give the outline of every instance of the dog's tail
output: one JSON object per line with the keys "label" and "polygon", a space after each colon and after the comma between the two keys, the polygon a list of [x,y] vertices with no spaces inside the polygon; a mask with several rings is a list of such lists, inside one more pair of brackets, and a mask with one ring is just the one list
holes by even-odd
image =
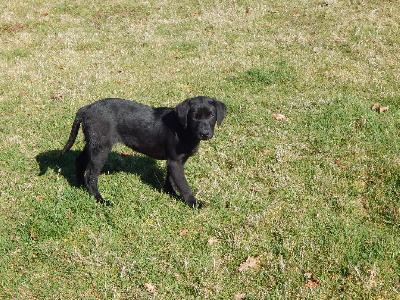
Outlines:
{"label": "dog's tail", "polygon": [[74,121],[72,127],[69,138],[66,144],[63,149],[58,155],[58,157],[62,156],[63,155],[71,148],[74,143],[76,138],[83,118],[82,114],[83,112],[81,108],[77,113]]}

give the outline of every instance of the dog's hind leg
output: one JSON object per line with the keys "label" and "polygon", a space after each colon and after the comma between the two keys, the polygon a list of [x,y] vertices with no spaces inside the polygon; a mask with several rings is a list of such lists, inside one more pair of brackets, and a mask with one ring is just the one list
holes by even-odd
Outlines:
{"label": "dog's hind leg", "polygon": [[89,158],[86,169],[85,182],[86,187],[90,195],[94,196],[99,203],[107,205],[112,205],[111,202],[105,201],[102,197],[98,190],[98,178],[110,152],[112,147],[105,146],[101,147],[98,146],[94,149],[87,149]]}
{"label": "dog's hind leg", "polygon": [[76,166],[76,178],[78,186],[82,186],[85,185],[85,177],[84,179],[85,171],[86,170],[89,160],[89,159],[86,147],[85,147],[83,151],[77,156],[75,160]]}

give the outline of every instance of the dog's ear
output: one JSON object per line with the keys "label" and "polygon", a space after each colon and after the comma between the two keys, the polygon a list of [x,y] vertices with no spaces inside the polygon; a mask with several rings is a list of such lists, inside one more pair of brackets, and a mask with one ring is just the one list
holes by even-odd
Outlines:
{"label": "dog's ear", "polygon": [[188,99],[179,104],[175,107],[175,112],[177,115],[181,124],[182,124],[185,129],[186,129],[187,125],[187,117],[191,104],[191,99]]}
{"label": "dog's ear", "polygon": [[226,115],[227,111],[227,109],[226,105],[222,102],[215,99],[214,100],[214,106],[216,107],[217,115],[217,125],[220,126],[223,120]]}

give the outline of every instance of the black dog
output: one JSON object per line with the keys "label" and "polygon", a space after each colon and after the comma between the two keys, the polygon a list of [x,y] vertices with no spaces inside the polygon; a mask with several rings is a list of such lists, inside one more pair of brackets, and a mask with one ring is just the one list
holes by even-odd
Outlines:
{"label": "black dog", "polygon": [[220,125],[226,114],[226,105],[218,100],[202,96],[185,100],[174,108],[163,107],[157,108],[122,99],[102,99],[78,110],[71,131],[69,139],[59,156],[61,156],[71,148],[76,138],[81,122],[86,142],[85,148],[76,159],[76,171],[78,184],[85,185],[89,192],[102,204],[111,204],[102,198],[98,190],[98,178],[114,143],[123,143],[134,150],[156,159],[167,160],[167,172],[165,190],[170,193],[175,193],[174,187],[178,190],[181,196],[190,207],[202,206],[201,202],[194,197],[184,174],[184,165],[188,158],[196,153],[201,140],[207,140],[213,138],[215,123]]}

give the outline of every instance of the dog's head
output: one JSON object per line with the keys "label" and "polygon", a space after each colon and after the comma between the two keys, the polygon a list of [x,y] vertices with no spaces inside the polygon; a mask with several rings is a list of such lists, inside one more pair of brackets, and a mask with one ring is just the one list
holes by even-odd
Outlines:
{"label": "dog's head", "polygon": [[202,96],[198,97],[192,98],[186,100],[175,107],[175,111],[181,123],[185,129],[189,128],[194,135],[201,140],[207,140],[213,137],[215,124],[216,122],[219,127],[226,114],[227,109],[224,103],[215,99]]}

